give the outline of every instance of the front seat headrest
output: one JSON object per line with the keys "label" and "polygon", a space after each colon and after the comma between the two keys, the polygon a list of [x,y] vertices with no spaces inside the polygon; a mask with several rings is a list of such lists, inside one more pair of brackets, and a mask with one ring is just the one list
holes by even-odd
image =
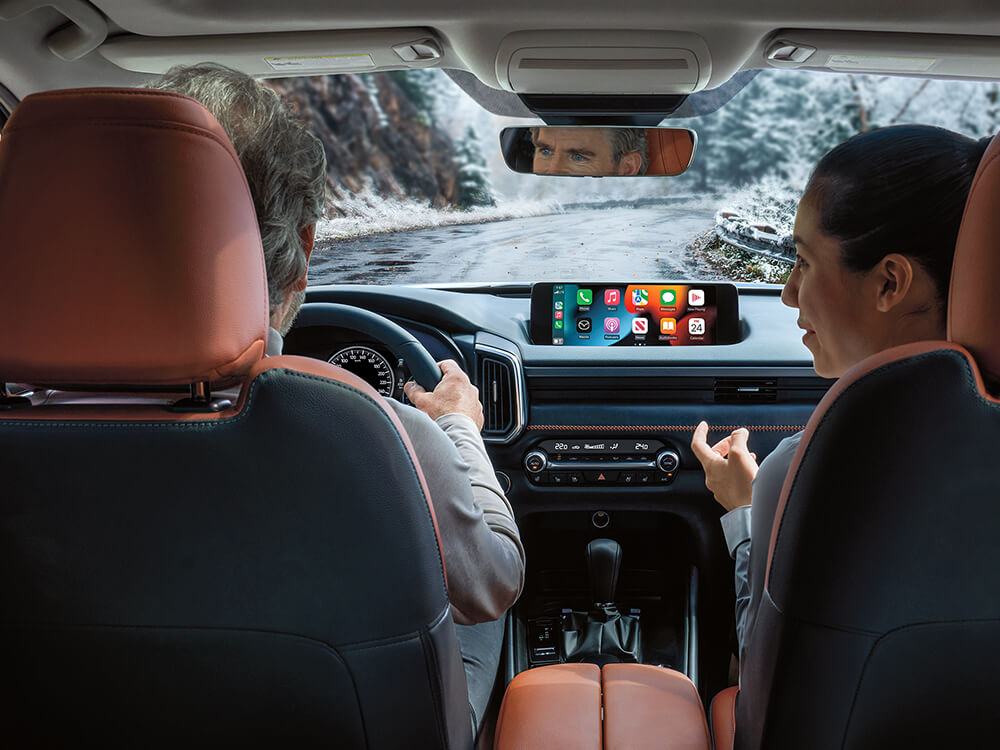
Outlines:
{"label": "front seat headrest", "polygon": [[1000,183],[1000,136],[995,136],[982,157],[971,187],[956,245],[948,303],[948,340],[963,346],[972,353],[984,375],[994,381],[1000,378],[1000,338],[997,334],[997,322],[1000,316]]}
{"label": "front seat headrest", "polygon": [[194,99],[161,91],[100,88],[47,92],[26,97],[7,122],[0,140],[0,222],[5,236],[0,251],[3,290],[0,301],[0,381],[56,385],[176,385],[219,380],[244,374],[265,352],[268,323],[268,300],[263,254],[252,200],[239,160],[225,132],[211,114]]}

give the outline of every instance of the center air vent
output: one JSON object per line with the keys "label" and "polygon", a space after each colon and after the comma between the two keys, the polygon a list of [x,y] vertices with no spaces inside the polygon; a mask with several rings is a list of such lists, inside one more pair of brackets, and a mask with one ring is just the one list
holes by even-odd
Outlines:
{"label": "center air vent", "polygon": [[478,354],[478,386],[484,413],[484,425],[483,434],[484,440],[492,442],[507,442],[515,437],[523,426],[523,402],[521,382],[520,365],[514,355],[497,349],[478,346],[477,350]]}
{"label": "center air vent", "polygon": [[714,393],[714,399],[716,403],[775,403],[777,399],[777,379],[717,378],[715,382]]}

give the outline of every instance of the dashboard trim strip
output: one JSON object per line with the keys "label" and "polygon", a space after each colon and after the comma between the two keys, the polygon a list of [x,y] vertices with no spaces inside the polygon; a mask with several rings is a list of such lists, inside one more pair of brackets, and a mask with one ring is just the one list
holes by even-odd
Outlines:
{"label": "dashboard trim strip", "polygon": [[[569,430],[588,431],[693,431],[697,425],[611,425],[601,424],[599,425],[528,425],[525,429],[531,431]],[[709,428],[710,432],[721,431],[731,431],[742,427],[750,431],[777,432],[794,432],[804,430],[806,425],[714,425]]]}

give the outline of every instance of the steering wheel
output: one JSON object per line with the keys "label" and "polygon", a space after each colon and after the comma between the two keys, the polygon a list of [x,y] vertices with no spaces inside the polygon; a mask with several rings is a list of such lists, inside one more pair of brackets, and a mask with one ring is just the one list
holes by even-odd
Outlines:
{"label": "steering wheel", "polygon": [[441,371],[434,359],[420,342],[402,327],[380,315],[360,308],[334,303],[315,302],[303,304],[295,321],[296,327],[317,326],[336,326],[358,331],[384,345],[397,357],[403,359],[416,382],[428,391],[432,391],[442,377]]}

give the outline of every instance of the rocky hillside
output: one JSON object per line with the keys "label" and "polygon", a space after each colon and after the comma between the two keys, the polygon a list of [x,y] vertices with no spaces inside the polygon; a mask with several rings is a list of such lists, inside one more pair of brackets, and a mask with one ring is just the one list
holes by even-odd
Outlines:
{"label": "rocky hillside", "polygon": [[330,190],[333,198],[329,213],[331,218],[349,213],[352,200],[364,199],[416,200],[438,209],[462,208],[493,203],[486,186],[486,195],[469,194],[466,176],[475,165],[469,165],[468,150],[457,144],[435,122],[433,92],[427,90],[423,79],[413,76],[413,72],[280,79],[266,82],[295,110],[308,121],[324,144],[328,161]]}

